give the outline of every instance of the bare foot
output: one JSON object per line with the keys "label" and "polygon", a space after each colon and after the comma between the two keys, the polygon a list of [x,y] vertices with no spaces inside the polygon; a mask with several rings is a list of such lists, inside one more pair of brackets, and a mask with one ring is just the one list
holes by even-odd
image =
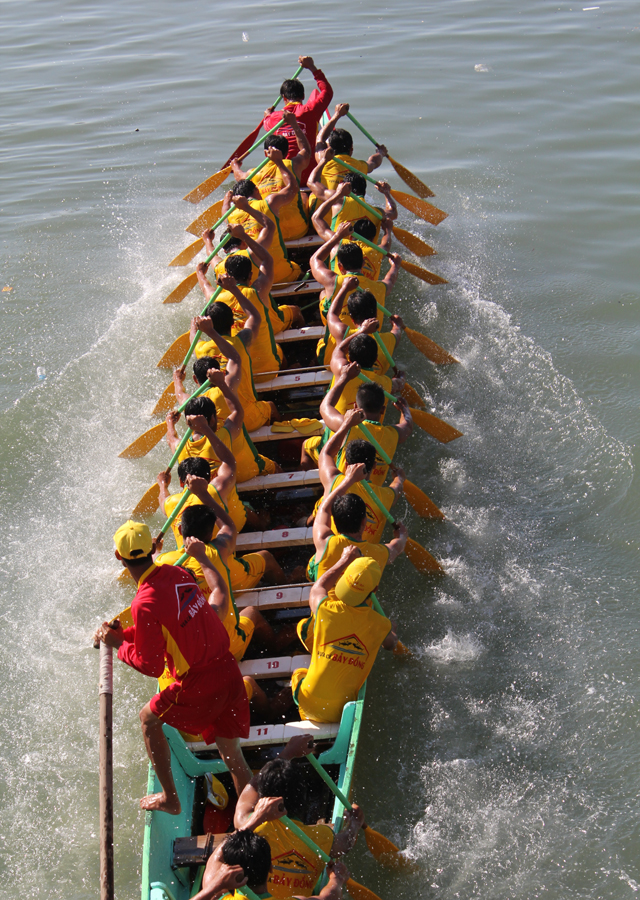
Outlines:
{"label": "bare foot", "polygon": [[167,798],[164,792],[148,795],[140,800],[140,808],[144,810],[163,811],[171,815],[176,815],[180,813],[181,809],[181,805],[177,796],[170,799]]}

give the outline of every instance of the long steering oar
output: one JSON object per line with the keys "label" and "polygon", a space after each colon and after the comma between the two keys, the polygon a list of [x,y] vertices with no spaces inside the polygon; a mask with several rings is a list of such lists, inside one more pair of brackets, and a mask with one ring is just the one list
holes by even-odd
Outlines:
{"label": "long steering oar", "polygon": [[[442,277],[422,267],[406,261],[403,258],[400,263],[401,267],[416,277],[431,285],[445,284],[449,282]],[[389,251],[364,237],[356,233],[356,240],[365,244],[386,257],[389,257]]]}
{"label": "long steering oar", "polygon": [[[420,197],[425,198],[435,196],[429,187],[424,184],[416,175],[388,155],[387,157],[400,178]],[[360,131],[377,147],[378,144],[372,136],[356,119],[350,112],[347,115]]]}
{"label": "long steering oar", "polygon": [[113,673],[112,647],[101,641],[100,648],[99,692],[100,721],[99,744],[99,803],[100,825],[100,900],[114,900],[113,793],[112,717]]}
{"label": "long steering oar", "polygon": [[[411,342],[428,359],[438,365],[447,365],[460,362],[440,346],[425,335],[405,326],[405,333]],[[386,307],[377,302],[378,309],[386,316],[390,317],[391,313]]]}
{"label": "long steering oar", "polygon": [[[198,203],[220,186],[231,172],[231,168],[227,165],[204,181],[194,189],[186,195],[183,199],[192,203]],[[280,120],[276,125],[262,137],[255,141],[249,149],[242,153],[240,158],[243,159],[247,156],[272,133],[282,126],[282,122]],[[262,119],[261,122],[251,135],[242,142],[241,147],[249,140],[258,134],[262,126]],[[301,72],[303,67],[299,66],[292,78],[296,79]],[[283,98],[279,95],[274,104],[273,103],[274,110]],[[239,147],[235,154],[241,149]]]}
{"label": "long steering oar", "polygon": [[[152,515],[157,509],[159,505],[159,486],[156,482],[145,493],[132,512],[132,517]],[[192,429],[188,428],[185,434],[176,449],[166,470],[166,474],[170,472],[187,442],[192,435]]]}
{"label": "long steering oar", "polygon": [[[412,417],[418,426],[437,440],[442,443],[447,443],[462,436],[463,433],[443,420],[423,410],[417,409],[410,407]],[[385,390],[385,397],[395,403],[397,398]],[[364,373],[360,372],[357,377],[364,381],[372,381]]]}
{"label": "long steering oar", "polygon": [[[134,459],[144,457],[165,435],[167,431],[167,426],[166,421],[154,426],[144,433],[133,442],[123,451],[119,455],[120,458]],[[178,408],[178,412],[182,413],[190,400],[199,396],[212,386],[207,378],[204,383],[197,388],[190,397],[181,404]]]}
{"label": "long steering oar", "polygon": [[[424,518],[433,518],[444,519],[445,515],[429,497],[416,485],[407,479],[404,483],[404,492],[407,499],[417,513]],[[370,431],[364,423],[359,423],[358,427],[365,437],[372,445],[382,460],[388,465],[392,464],[391,459],[385,451],[373,436]]]}
{"label": "long steering oar", "polygon": [[[374,858],[384,864],[397,864],[403,861],[403,857],[399,857],[400,850],[393,842],[366,824],[363,826],[367,845]],[[318,760],[312,753],[305,757],[318,774],[346,809],[353,811],[353,807]]]}
{"label": "long steering oar", "polygon": [[[286,815],[279,819],[296,836],[326,864],[331,861],[331,857],[326,853],[301,829]],[[378,896],[374,892],[350,878],[347,881],[345,886],[350,895],[356,900],[379,900]]]}

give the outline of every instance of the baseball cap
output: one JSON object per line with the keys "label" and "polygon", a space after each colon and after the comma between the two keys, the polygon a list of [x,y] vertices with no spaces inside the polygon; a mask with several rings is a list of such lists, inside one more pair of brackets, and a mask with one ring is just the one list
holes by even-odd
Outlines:
{"label": "baseball cap", "polygon": [[379,584],[382,572],[378,563],[370,557],[359,557],[350,564],[335,586],[334,593],[337,598],[349,606],[359,606]]}
{"label": "baseball cap", "polygon": [[149,528],[146,524],[136,522],[129,520],[118,529],[114,535],[114,540],[117,550],[123,559],[132,560],[139,558],[143,558],[151,554],[153,542]]}

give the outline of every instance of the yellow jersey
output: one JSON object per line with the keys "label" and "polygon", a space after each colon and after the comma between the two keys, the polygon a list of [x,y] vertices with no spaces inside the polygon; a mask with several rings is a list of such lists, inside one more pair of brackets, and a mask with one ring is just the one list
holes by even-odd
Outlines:
{"label": "yellow jersey", "polygon": [[[296,196],[280,210],[278,216],[282,238],[286,241],[296,239],[307,234],[309,223],[308,212],[304,197],[298,188]],[[277,166],[273,162],[269,162],[253,180],[260,191],[263,199],[281,190],[284,186],[284,181]],[[299,182],[293,170],[292,160],[284,159],[284,165],[291,173],[299,187]]]}
{"label": "yellow jersey", "polygon": [[[314,887],[324,868],[324,862],[302,841],[295,835],[279,819],[261,824],[254,831],[266,839],[271,847],[272,867],[267,884],[269,892],[278,900],[286,900],[294,895],[308,897],[312,896]],[[305,832],[320,849],[329,855],[334,839],[333,829],[326,825],[307,826],[298,820],[292,820]]]}
{"label": "yellow jersey", "polygon": [[[321,301],[319,308],[322,321],[325,326],[325,333],[319,341],[316,350],[317,356],[325,365],[329,364],[336,344],[327,324],[327,313],[344,280],[349,277],[358,277],[358,286],[351,291],[344,297],[339,318],[341,322],[351,329],[356,329],[355,324],[348,311],[348,298],[356,290],[366,290],[372,293],[378,304],[384,307],[387,289],[385,283],[378,281],[373,281],[361,272],[348,272],[344,274],[336,274],[334,288],[329,296],[325,295]],[[384,320],[384,312],[378,308],[377,313],[378,322],[381,328]]]}
{"label": "yellow jersey", "polygon": [[[278,217],[273,213],[265,200],[258,200],[250,199],[248,203],[251,207],[264,214],[273,221],[276,227],[275,235],[268,249],[274,261],[274,283],[294,281],[300,273],[300,266],[288,260],[286,249],[281,233]],[[256,240],[260,233],[261,227],[257,221],[248,214],[236,208],[230,215],[228,220],[230,224],[240,224],[248,235]]]}
{"label": "yellow jersey", "polygon": [[[379,507],[368,494],[362,483],[358,482],[351,486],[348,491],[361,497],[367,508],[367,520],[363,536],[364,541],[376,544],[380,543],[387,520],[386,516],[382,513]],[[385,509],[390,510],[395,498],[395,493],[391,488],[369,483],[371,489],[378,498]],[[344,473],[334,479],[330,489],[334,490],[344,479]],[[319,498],[314,508],[313,515],[317,514],[323,498]],[[332,531],[336,535],[340,534],[332,517],[331,522]]]}
{"label": "yellow jersey", "polygon": [[[345,384],[342,393],[335,406],[336,410],[344,415],[348,409],[354,408],[356,401],[356,395],[359,388],[364,383],[360,378],[355,378]],[[380,384],[385,391],[390,393],[392,388],[392,379],[385,375],[378,374],[374,369],[361,369],[362,373],[366,375],[370,380]],[[335,375],[331,383],[330,389],[333,387],[335,380]],[[387,400],[385,400],[385,411],[386,413]],[[384,421],[384,412],[382,418]]]}
{"label": "yellow jersey", "polygon": [[[381,220],[367,209],[352,196],[345,196],[339,210],[332,218],[330,229],[335,232],[342,222],[353,222],[363,218],[367,218],[371,220],[376,227],[376,232],[372,242],[378,243]],[[377,207],[371,207],[378,211],[383,216],[385,211]]]}
{"label": "yellow jersey", "polygon": [[327,540],[324,551],[319,558],[317,553],[312,556],[307,567],[307,576],[309,581],[314,582],[339,561],[343,549],[350,546],[355,546],[360,550],[363,556],[370,557],[377,561],[383,573],[389,558],[389,551],[387,546],[383,544],[353,539],[343,534],[331,535]]}
{"label": "yellow jersey", "polygon": [[[258,454],[244,427],[236,439],[232,442],[226,426],[222,426],[215,434],[233,454],[237,463],[236,481],[241,483],[261,474],[265,467],[269,465],[268,461]],[[207,437],[203,436],[196,440],[189,438],[179,457],[179,462],[186,458],[199,456],[208,460],[210,464],[213,478],[221,463]]]}
{"label": "yellow jersey", "polygon": [[[396,451],[399,437],[397,429],[392,426],[386,426],[378,421],[365,419],[363,424],[392,461]],[[369,440],[358,426],[353,426],[347,433],[336,458],[336,464],[342,473],[346,472],[346,464],[345,453],[346,447],[352,440]],[[382,485],[385,480],[389,467],[376,451],[376,462],[369,479],[373,485]]]}
{"label": "yellow jersey", "polygon": [[330,191],[335,191],[340,183],[343,181],[343,177],[349,170],[339,162],[343,161],[363,174],[368,174],[368,163],[352,157],[347,154],[337,154],[326,163],[323,169],[321,179],[322,184]]}
{"label": "yellow jersey", "polygon": [[226,259],[236,255],[241,256],[246,256],[251,261],[251,274],[249,283],[253,283],[259,275],[259,267],[254,260],[249,249],[248,248],[243,250],[236,250],[230,253],[220,262],[215,267],[215,273],[216,279],[227,271],[225,265]]}
{"label": "yellow jersey", "polygon": [[[224,503],[217,489],[210,483],[207,490],[212,497],[231,517],[238,532],[240,532],[246,523],[246,509],[240,500],[235,485],[230,495],[228,505]],[[202,505],[200,499],[192,493],[183,506],[181,511],[171,526],[178,548],[183,547],[183,539],[178,529],[184,509],[190,506]],[[181,492],[171,495],[164,503],[165,514],[169,517],[187,489],[186,486]],[[217,525],[213,533],[215,537],[219,529]]]}

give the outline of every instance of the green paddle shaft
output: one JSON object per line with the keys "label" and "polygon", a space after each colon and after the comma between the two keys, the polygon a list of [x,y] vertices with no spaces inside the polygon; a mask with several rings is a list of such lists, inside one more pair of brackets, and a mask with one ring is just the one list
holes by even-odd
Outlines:
{"label": "green paddle shaft", "polygon": [[355,239],[359,242],[361,242],[382,254],[382,255],[387,256],[389,255],[389,251],[370,241],[361,235],[356,232],[355,235]]}
{"label": "green paddle shaft", "polygon": [[[391,401],[395,404],[398,398],[394,396],[385,390],[384,393],[386,398]],[[370,382],[373,380],[364,374],[365,373],[360,372],[357,377],[362,380],[366,382]],[[359,426],[362,427],[362,425]]]}
{"label": "green paddle shaft", "polygon": [[185,562],[189,555],[188,553],[184,552],[173,565],[178,566],[180,566]]}
{"label": "green paddle shaft", "polygon": [[188,428],[185,434],[181,440],[172,457],[168,467],[166,471],[171,471],[184,447],[192,434],[192,429]]}
{"label": "green paddle shaft", "polygon": [[356,119],[349,111],[347,114],[348,117],[365,136],[377,147],[378,143],[373,137]]}
{"label": "green paddle shaft", "polygon": [[381,446],[372,435],[367,427],[364,423],[360,423],[359,427],[361,431],[372,445],[380,457],[387,465],[391,465],[391,459]]}
{"label": "green paddle shaft", "polygon": [[395,363],[393,357],[389,352],[381,337],[378,333],[374,333],[373,336],[386,359],[390,366],[395,367]]}
{"label": "green paddle shaft", "polygon": [[[297,79],[297,78],[302,71],[304,66],[299,66],[293,76],[291,80]],[[282,99],[283,99],[281,95],[279,95],[273,105],[274,109],[278,106]],[[279,127],[280,123],[279,124],[275,127]],[[269,132],[270,135],[273,132]],[[260,141],[256,142],[260,144]],[[258,145],[256,144],[254,147]],[[250,152],[252,151],[247,151]]]}
{"label": "green paddle shaft", "polygon": [[[377,184],[376,179],[372,178],[368,173],[364,173],[344,161],[342,159],[338,160],[338,164],[346,168],[350,171],[354,173],[362,175],[367,181],[373,184]],[[358,200],[361,198],[353,198]]]}
{"label": "green paddle shaft", "polygon": [[[360,197],[351,193],[351,198],[355,200],[359,204],[368,211],[381,221],[384,215],[377,210]],[[377,245],[375,249],[379,249]],[[360,236],[357,237],[360,239]]]}
{"label": "green paddle shaft", "polygon": [[306,833],[299,828],[286,814],[279,819],[310,849],[326,864],[330,862],[331,860],[330,856],[323,851],[312,839],[308,837]]}
{"label": "green paddle shaft", "polygon": [[392,514],[386,508],[366,481],[359,482],[376,506],[377,505],[380,510],[390,523],[395,524],[395,520]]}
{"label": "green paddle shaft", "polygon": [[371,597],[374,609],[381,615],[386,617],[384,612],[374,592],[373,594],[372,592]]}
{"label": "green paddle shaft", "polygon": [[309,754],[306,758],[320,776],[330,788],[335,795],[346,809],[352,810],[352,806],[348,800],[340,790],[321,764],[313,754]]}
{"label": "green paddle shaft", "polygon": [[175,508],[160,530],[160,534],[164,535],[172,524],[177,516],[181,511],[191,493],[188,489],[179,500]]}

